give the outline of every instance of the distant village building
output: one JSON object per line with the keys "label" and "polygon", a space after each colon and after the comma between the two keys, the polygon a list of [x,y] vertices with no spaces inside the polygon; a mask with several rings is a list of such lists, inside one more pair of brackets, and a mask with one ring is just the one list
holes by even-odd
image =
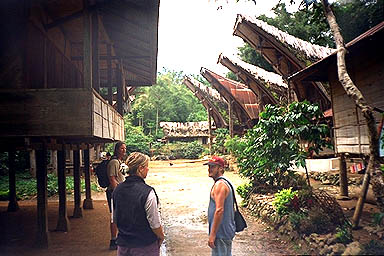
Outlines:
{"label": "distant village building", "polygon": [[170,142],[180,141],[184,142],[188,142],[197,141],[204,145],[208,144],[209,132],[209,125],[208,121],[203,121],[199,122],[188,122],[184,123],[178,122],[160,122],[160,127],[163,129],[165,141]]}

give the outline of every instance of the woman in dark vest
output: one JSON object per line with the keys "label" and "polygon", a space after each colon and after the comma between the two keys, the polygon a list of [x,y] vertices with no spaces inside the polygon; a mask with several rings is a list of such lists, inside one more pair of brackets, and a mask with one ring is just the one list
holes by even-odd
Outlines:
{"label": "woman in dark vest", "polygon": [[124,182],[117,186],[113,193],[113,215],[114,221],[117,225],[118,229],[117,246],[118,244],[118,256],[159,256],[160,252],[160,247],[164,239],[164,234],[161,222],[160,214],[158,208],[158,198],[154,189],[150,186],[146,184],[144,180],[147,175],[149,170],[148,166],[149,160],[148,156],[138,152],[132,152],[127,159],[127,164],[129,168],[129,175]]}

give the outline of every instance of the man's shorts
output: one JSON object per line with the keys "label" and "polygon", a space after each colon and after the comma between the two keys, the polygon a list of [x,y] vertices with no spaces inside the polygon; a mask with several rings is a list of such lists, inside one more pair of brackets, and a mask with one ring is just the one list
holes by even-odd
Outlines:
{"label": "man's shorts", "polygon": [[112,196],[113,190],[107,189],[106,191],[106,195],[109,208],[110,213],[112,213],[112,205],[111,200],[112,202]]}

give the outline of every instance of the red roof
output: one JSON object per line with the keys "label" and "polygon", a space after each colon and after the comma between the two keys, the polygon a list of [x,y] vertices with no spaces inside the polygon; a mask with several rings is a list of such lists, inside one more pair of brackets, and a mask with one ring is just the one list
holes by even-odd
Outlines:
{"label": "red roof", "polygon": [[221,76],[209,70],[205,69],[205,70],[221,84],[229,94],[231,94],[236,101],[242,106],[247,113],[251,119],[258,119],[259,111],[259,106],[256,94],[251,90],[244,84],[235,81]]}

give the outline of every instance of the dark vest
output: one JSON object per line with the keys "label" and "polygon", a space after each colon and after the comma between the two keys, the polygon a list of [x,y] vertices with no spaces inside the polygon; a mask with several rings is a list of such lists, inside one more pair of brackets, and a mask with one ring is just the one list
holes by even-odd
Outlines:
{"label": "dark vest", "polygon": [[153,232],[146,217],[145,205],[148,195],[153,188],[145,183],[145,182],[141,177],[135,176],[128,176],[125,181],[117,186],[113,193],[114,219],[119,231],[117,241],[117,245],[125,247],[132,247],[130,248],[143,247],[149,245],[155,242],[158,238]]}

